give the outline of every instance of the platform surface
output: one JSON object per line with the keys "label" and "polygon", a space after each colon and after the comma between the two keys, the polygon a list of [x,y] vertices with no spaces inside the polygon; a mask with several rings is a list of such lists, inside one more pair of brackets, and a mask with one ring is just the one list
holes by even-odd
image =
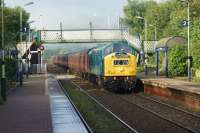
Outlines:
{"label": "platform surface", "polygon": [[1,105],[0,106],[0,133],[52,133],[52,130],[51,121],[49,96],[45,88],[45,76],[43,75],[33,75],[35,76],[30,76],[29,79],[25,79],[23,86],[16,89],[12,92],[10,94],[7,98],[7,102],[5,104]]}
{"label": "platform surface", "polygon": [[146,84],[152,85],[154,86],[158,86],[162,88],[170,88],[179,90],[193,93],[198,94],[200,95],[200,85],[199,83],[195,83],[182,80],[173,79],[167,78],[142,78],[143,83]]}
{"label": "platform surface", "polygon": [[24,79],[23,86],[17,88],[10,93],[7,98],[7,102],[0,106],[0,133],[67,133],[65,132],[74,133],[86,133],[88,132],[75,110],[70,102],[63,92],[57,80],[46,74],[41,74],[39,75],[31,75],[28,79]]}

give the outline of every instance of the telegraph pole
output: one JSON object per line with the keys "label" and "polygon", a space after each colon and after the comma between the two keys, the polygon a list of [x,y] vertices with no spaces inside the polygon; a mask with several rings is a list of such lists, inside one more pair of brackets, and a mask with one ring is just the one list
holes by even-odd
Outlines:
{"label": "telegraph pole", "polygon": [[2,38],[1,42],[2,40],[1,46],[2,56],[1,67],[2,71],[1,80],[1,95],[3,100],[6,101],[6,84],[5,69],[5,61],[4,46],[4,34],[5,36],[4,29],[4,0],[1,0],[1,10],[2,16],[1,14],[2,19],[1,17],[2,23],[2,29],[1,33],[2,31],[1,38],[2,36],[1,40]]}
{"label": "telegraph pole", "polygon": [[[18,66],[19,78],[20,86],[24,85],[23,84],[23,79],[22,66],[22,60],[20,56],[20,53],[18,53]],[[20,7],[20,42],[22,45],[22,38],[23,40],[22,35],[23,30],[22,27],[23,27],[22,20],[23,15],[22,17],[23,14],[22,7]]]}
{"label": "telegraph pole", "polygon": [[93,28],[91,20],[89,23],[90,27],[90,41],[94,40],[93,39],[93,31],[92,30]]}
{"label": "telegraph pole", "polygon": [[191,57],[192,58],[190,54],[190,4],[188,0],[187,2],[187,7],[188,5],[187,10],[188,24],[188,80],[191,81],[191,59],[192,61]]}
{"label": "telegraph pole", "polygon": [[62,22],[60,22],[60,35],[61,43],[63,40],[63,29]]}
{"label": "telegraph pole", "polygon": [[145,74],[147,77],[148,73],[148,58],[147,45],[146,47],[147,41],[147,33],[148,35],[147,30],[147,23],[148,25],[147,19],[144,18],[145,23],[144,21],[145,24],[145,44],[144,42],[145,50]]}

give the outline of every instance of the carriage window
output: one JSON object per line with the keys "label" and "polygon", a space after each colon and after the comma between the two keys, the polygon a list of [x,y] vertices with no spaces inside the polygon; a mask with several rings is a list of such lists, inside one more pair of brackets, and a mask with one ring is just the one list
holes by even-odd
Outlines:
{"label": "carriage window", "polygon": [[114,65],[128,65],[129,63],[129,61],[127,60],[114,60]]}

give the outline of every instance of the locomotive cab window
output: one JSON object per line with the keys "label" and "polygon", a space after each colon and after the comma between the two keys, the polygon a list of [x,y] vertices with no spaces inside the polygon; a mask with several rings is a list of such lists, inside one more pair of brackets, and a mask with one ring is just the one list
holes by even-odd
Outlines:
{"label": "locomotive cab window", "polygon": [[114,65],[128,65],[129,63],[129,61],[127,60],[114,60]]}

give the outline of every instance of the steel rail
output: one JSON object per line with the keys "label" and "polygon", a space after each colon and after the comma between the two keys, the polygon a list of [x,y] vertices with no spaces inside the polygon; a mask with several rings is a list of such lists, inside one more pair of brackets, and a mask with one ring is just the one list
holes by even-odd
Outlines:
{"label": "steel rail", "polygon": [[126,99],[121,96],[119,96],[121,99],[131,104],[135,105],[140,108],[146,111],[151,113],[156,116],[162,119],[174,124],[175,125],[188,131],[192,133],[199,133],[199,132],[192,129],[188,127],[186,127],[180,124],[175,122],[172,120],[168,119],[157,113],[152,111],[151,110],[146,108],[142,106],[132,102]]}
{"label": "steel rail", "polygon": [[60,86],[64,93],[67,97],[74,108],[79,117],[84,125],[88,132],[89,133],[93,133],[92,129],[91,129],[81,114],[78,110],[77,108],[69,96],[67,92],[63,86],[62,86],[61,82],[54,77],[58,82]]}
{"label": "steel rail", "polygon": [[93,97],[83,89],[75,83],[72,81],[70,82],[75,86],[82,92],[86,95],[96,103],[108,112],[116,119],[122,124],[123,124],[126,129],[129,130],[130,133],[137,133],[139,132],[135,129],[134,129],[129,125],[122,120],[120,118],[107,108],[101,103]]}
{"label": "steel rail", "polygon": [[192,117],[196,117],[200,119],[200,116],[196,114],[190,112],[182,109],[178,107],[176,107],[167,103],[162,102],[158,100],[148,97],[140,95],[135,95],[137,96],[144,99],[149,100],[156,103],[166,106],[172,109],[180,111],[188,115],[191,115]]}

